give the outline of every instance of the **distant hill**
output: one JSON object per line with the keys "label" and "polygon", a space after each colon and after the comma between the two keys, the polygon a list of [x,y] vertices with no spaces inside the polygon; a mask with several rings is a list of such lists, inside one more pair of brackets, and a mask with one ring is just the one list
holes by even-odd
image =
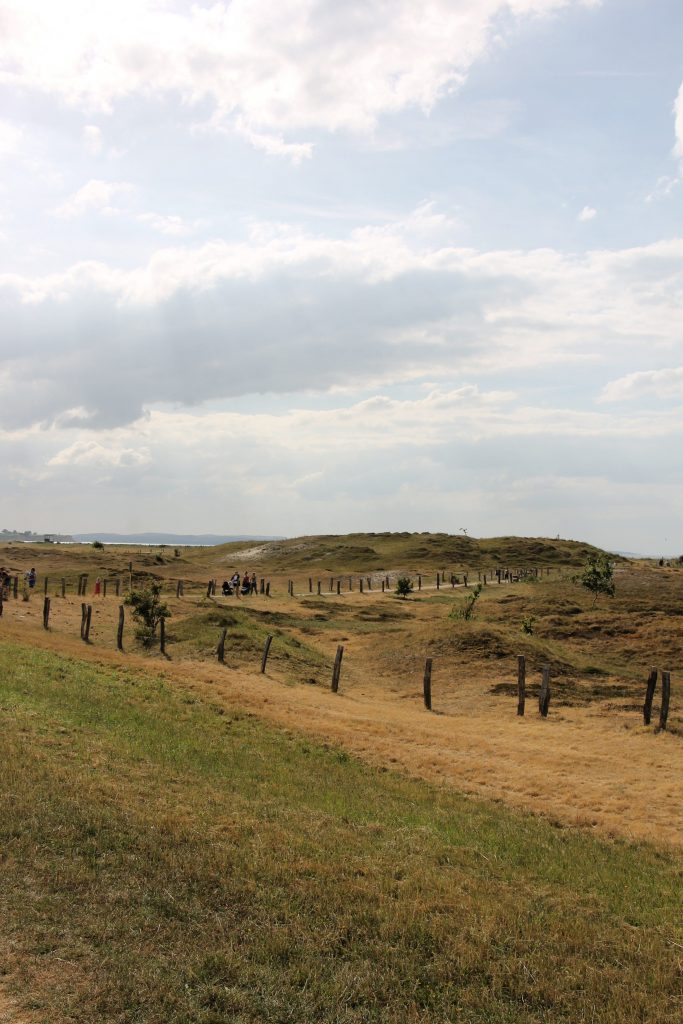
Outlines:
{"label": "distant hill", "polygon": [[226,535],[204,534],[199,535],[151,532],[127,534],[109,533],[100,532],[96,533],[73,534],[73,540],[88,543],[98,540],[103,543],[122,544],[175,545],[184,545],[211,546],[235,542],[270,541],[282,539],[273,536],[233,535]]}
{"label": "distant hill", "polygon": [[597,553],[600,549],[583,542],[554,538],[516,537],[476,538],[461,534],[431,533],[384,533],[308,536],[260,543],[259,549],[226,544],[223,554],[227,560],[261,565],[271,570],[308,569],[312,571],[364,571],[402,568],[408,571],[427,567],[443,569],[461,567],[526,567],[555,565],[582,566],[589,555]]}

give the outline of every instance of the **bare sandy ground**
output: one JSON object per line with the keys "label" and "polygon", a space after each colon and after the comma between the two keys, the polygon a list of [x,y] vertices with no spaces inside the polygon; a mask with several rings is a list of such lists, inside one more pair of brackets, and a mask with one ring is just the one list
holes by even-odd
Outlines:
{"label": "bare sandy ground", "polygon": [[[515,716],[516,701],[490,693],[490,680],[465,673],[456,698],[444,702],[441,714],[424,710],[419,691],[395,687],[358,658],[354,670],[342,676],[341,692],[335,695],[322,685],[286,685],[274,674],[234,670],[214,662],[119,653],[111,646],[85,645],[78,638],[80,600],[67,598],[59,608],[59,626],[47,633],[40,626],[40,603],[7,602],[0,624],[0,636],[111,667],[121,665],[156,674],[211,701],[245,709],[277,725],[340,746],[375,765],[398,770],[477,797],[494,800],[547,817],[560,824],[583,827],[603,835],[683,847],[683,742],[680,736],[643,727],[641,715],[603,704],[553,710],[548,719],[541,719],[531,701],[525,718]],[[100,632],[106,616],[108,636],[114,637],[115,601],[100,607]]]}

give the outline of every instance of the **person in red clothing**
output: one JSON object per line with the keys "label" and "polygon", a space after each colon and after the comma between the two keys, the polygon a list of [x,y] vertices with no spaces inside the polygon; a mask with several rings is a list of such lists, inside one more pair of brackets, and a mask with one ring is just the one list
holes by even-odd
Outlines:
{"label": "person in red clothing", "polygon": [[95,596],[99,596],[101,592],[101,581],[99,577],[97,577],[95,583],[94,592]]}

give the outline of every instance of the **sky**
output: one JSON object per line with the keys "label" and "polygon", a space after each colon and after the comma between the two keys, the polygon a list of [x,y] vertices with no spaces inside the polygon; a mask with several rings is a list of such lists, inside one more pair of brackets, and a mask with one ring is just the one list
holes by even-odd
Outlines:
{"label": "sky", "polygon": [[204,3],[166,0],[0,0],[0,449],[4,494],[1,528],[62,532],[155,530],[270,535],[397,530],[574,538],[622,551],[683,554],[683,4],[678,0],[244,0]]}

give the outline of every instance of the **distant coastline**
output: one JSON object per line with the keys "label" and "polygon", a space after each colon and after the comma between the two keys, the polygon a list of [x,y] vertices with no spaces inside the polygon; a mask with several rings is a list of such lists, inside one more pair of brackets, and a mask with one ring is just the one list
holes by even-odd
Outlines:
{"label": "distant coastline", "polygon": [[97,540],[105,544],[130,544],[196,546],[212,546],[220,544],[235,542],[282,540],[282,536],[243,535],[191,534],[147,532],[141,533],[122,534],[101,532],[102,533],[91,533],[73,534],[72,538],[74,542],[91,543]]}

